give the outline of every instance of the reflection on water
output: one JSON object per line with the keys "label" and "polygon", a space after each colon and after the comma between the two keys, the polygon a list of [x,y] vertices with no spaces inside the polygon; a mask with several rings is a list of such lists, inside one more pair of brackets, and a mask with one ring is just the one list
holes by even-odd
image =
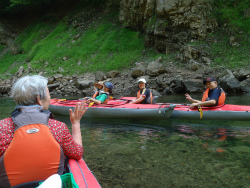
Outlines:
{"label": "reflection on water", "polygon": [[[157,187],[161,188],[170,187],[212,187],[250,187],[250,128],[249,122],[215,121],[169,120],[162,122],[144,122],[144,123],[129,121],[99,120],[83,119],[82,124],[83,145],[85,152],[83,157],[103,188],[121,188],[126,187],[145,188]],[[7,117],[9,113],[13,110],[14,105],[13,101],[6,99],[0,99],[0,115],[1,119]],[[250,104],[248,96],[232,96],[230,100],[232,104]],[[55,118],[65,122],[65,123],[70,126],[69,117],[55,116]],[[166,96],[174,102],[177,102],[179,96]],[[179,102],[188,102],[184,100]]]}

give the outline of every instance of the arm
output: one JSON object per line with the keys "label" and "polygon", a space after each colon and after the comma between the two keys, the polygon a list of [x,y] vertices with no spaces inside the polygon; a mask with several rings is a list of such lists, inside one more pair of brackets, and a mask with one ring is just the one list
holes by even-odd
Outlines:
{"label": "arm", "polygon": [[131,101],[130,104],[134,104],[141,103],[141,101],[143,101],[145,97],[145,95],[141,95],[139,98]]}
{"label": "arm", "polygon": [[83,154],[83,147],[76,142],[69,130],[67,126],[62,122],[58,121],[54,119],[49,119],[49,126],[52,133],[57,142],[59,143],[64,153],[64,155],[70,158],[77,160],[81,159]]}
{"label": "arm", "polygon": [[190,105],[191,110],[192,109],[196,106],[202,105],[205,106],[211,106],[216,104],[216,100],[212,99],[213,100],[210,100],[202,102],[197,102]]}
{"label": "arm", "polygon": [[2,120],[0,120],[0,157],[2,156],[10,144],[13,138],[14,130],[15,127],[12,119],[10,117]]}
{"label": "arm", "polygon": [[69,112],[70,114],[70,119],[72,126],[72,135],[75,141],[81,146],[82,146],[82,139],[80,127],[80,121],[82,117],[87,110],[87,109],[84,103],[82,101],[81,103],[77,103],[75,108],[74,113],[70,108]]}
{"label": "arm", "polygon": [[201,101],[193,99],[187,92],[185,95],[187,100],[191,101],[189,102],[197,103],[201,102]]}
{"label": "arm", "polygon": [[88,100],[94,102],[94,103],[100,105],[98,104],[102,104],[102,101],[100,100],[98,100],[91,98]]}
{"label": "arm", "polygon": [[95,102],[93,103],[100,105],[98,104],[102,104],[108,97],[107,94],[101,94],[101,95],[96,98],[98,99],[94,99],[92,98],[88,100],[93,102]]}

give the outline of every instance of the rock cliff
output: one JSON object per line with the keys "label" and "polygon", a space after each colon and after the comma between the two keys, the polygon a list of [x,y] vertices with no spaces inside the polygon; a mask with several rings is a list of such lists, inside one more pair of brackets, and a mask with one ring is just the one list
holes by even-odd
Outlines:
{"label": "rock cliff", "polygon": [[145,40],[145,46],[154,46],[159,52],[163,53],[167,53],[178,50],[186,43],[193,39],[203,39],[207,36],[207,32],[211,32],[217,25],[216,20],[210,18],[210,13],[212,8],[208,1],[200,0],[131,0],[121,0],[120,7],[119,21],[126,27],[146,33]]}

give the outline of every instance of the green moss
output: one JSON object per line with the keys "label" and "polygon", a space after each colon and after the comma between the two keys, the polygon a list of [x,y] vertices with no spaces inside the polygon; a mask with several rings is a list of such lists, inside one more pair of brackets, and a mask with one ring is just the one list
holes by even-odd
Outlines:
{"label": "green moss", "polygon": [[[7,69],[14,61],[17,61],[21,56],[24,64],[26,61],[31,62],[33,69],[40,70],[43,65],[43,62],[48,62],[49,66],[42,68],[50,74],[57,71],[60,66],[66,71],[62,74],[81,74],[85,72],[94,72],[99,70],[103,71],[118,70],[131,67],[135,62],[143,58],[142,52],[146,50],[143,44],[144,36],[138,32],[132,31],[122,27],[117,21],[118,17],[117,13],[112,13],[94,22],[89,29],[83,31],[76,28],[71,27],[63,20],[59,23],[55,25],[43,22],[38,22],[29,26],[17,39],[16,43],[23,52],[23,55],[13,56],[7,55],[1,58],[5,63],[4,68],[0,67],[0,73],[6,73],[6,71],[12,71],[13,68]],[[152,50],[147,55],[151,57],[155,56],[155,52]],[[80,35],[79,39],[75,39],[76,35]],[[80,66],[78,64],[79,60],[82,62]],[[67,57],[67,60],[63,60],[63,57]]]}

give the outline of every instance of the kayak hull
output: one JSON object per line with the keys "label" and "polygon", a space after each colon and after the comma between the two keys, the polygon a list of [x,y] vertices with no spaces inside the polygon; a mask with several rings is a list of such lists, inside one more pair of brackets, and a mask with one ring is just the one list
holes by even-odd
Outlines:
{"label": "kayak hull", "polygon": [[[94,105],[88,108],[88,109],[84,115],[85,118],[97,118],[118,119],[166,119],[170,118],[173,112],[174,106],[174,105],[151,104],[146,105],[142,104],[128,104],[126,100],[126,104],[123,100],[122,103],[117,105],[118,104],[114,105],[113,106],[111,102],[109,105]],[[63,104],[56,102],[52,101],[49,108],[52,113],[54,114],[65,115],[69,116],[69,109],[75,110],[74,109],[74,105]]]}
{"label": "kayak hull", "polygon": [[182,111],[174,110],[172,115],[171,118],[182,119],[189,119],[194,120],[192,119],[215,120],[219,120],[238,121],[250,121],[250,112],[246,112],[230,111],[211,111],[203,112],[203,115],[201,119],[200,117],[200,113],[197,111]]}
{"label": "kayak hull", "polygon": [[198,119],[209,120],[217,120],[238,121],[250,121],[250,106],[240,105],[236,105],[226,104],[221,106],[215,107],[202,107],[202,114],[203,112],[202,118],[200,113],[197,108],[195,109],[190,109],[189,106],[185,105],[176,105],[172,115],[171,118],[181,119],[200,120]]}
{"label": "kayak hull", "polygon": [[100,184],[98,182],[92,173],[83,159],[81,159],[77,161],[73,159],[69,159],[68,164],[69,169],[70,173],[72,173],[74,177],[75,181],[79,187],[80,188],[101,188]]}

